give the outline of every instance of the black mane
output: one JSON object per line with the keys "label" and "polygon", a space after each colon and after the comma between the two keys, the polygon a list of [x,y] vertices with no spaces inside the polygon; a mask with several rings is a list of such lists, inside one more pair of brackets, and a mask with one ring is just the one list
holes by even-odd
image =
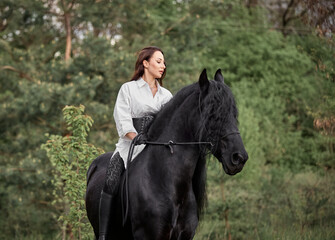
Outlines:
{"label": "black mane", "polygon": [[[152,114],[155,119],[152,124],[153,127],[148,129],[148,137],[155,137],[157,128],[160,129],[167,124],[174,112],[187,100],[192,99],[193,111],[199,111],[201,114],[199,124],[195,130],[197,141],[211,141],[216,149],[218,143],[226,133],[224,132],[228,125],[229,125],[233,122],[237,122],[238,112],[233,94],[230,89],[225,83],[219,81],[211,80],[208,92],[205,96],[201,96],[201,93],[198,82],[183,88],[156,114]],[[186,113],[180,113],[181,115]]]}
{"label": "black mane", "polygon": [[216,149],[219,142],[226,133],[228,126],[232,123],[237,123],[238,112],[235,101],[234,97],[229,87],[224,83],[219,81],[211,80],[209,88],[208,93],[201,101],[201,120],[200,125],[198,131],[198,137],[199,141],[211,141],[214,145],[214,150]]}

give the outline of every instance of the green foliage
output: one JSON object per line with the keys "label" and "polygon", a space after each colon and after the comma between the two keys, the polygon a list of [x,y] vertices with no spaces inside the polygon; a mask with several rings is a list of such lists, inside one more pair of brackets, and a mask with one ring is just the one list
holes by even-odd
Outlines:
{"label": "green foliage", "polygon": [[66,233],[72,235],[77,239],[92,239],[92,230],[86,216],[86,213],[84,197],[86,188],[86,173],[91,161],[99,155],[103,153],[102,149],[98,149],[91,144],[87,143],[86,138],[93,123],[92,117],[83,114],[85,106],[81,105],[79,107],[67,106],[63,109],[64,117],[68,127],[69,134],[63,137],[56,135],[52,135],[46,144],[42,145],[42,149],[46,150],[51,163],[54,168],[52,172],[54,177],[52,181],[54,188],[53,192],[54,199],[53,204],[59,209],[58,220],[62,229],[63,235]]}
{"label": "green foliage", "polygon": [[[114,102],[120,85],[130,78],[136,58],[135,52],[147,45],[156,45],[162,47],[167,63],[167,74],[164,85],[174,93],[184,86],[196,81],[203,68],[207,68],[209,76],[213,76],[217,68],[221,68],[226,82],[230,86],[236,98],[239,110],[240,132],[250,157],[243,171],[234,177],[223,176],[222,167],[214,160],[209,160],[208,173],[208,206],[203,220],[197,232],[196,239],[292,239],[334,239],[334,209],[333,182],[335,163],[334,151],[335,142],[333,128],[335,111],[334,64],[334,37],[321,38],[310,33],[284,36],[270,25],[268,11],[261,7],[245,7],[245,1],[204,1],[200,0],[188,1],[107,1],[76,1],[72,9],[68,7],[74,1],[0,0],[0,238],[32,239],[59,238],[60,229],[73,228],[86,233],[90,228],[84,230],[72,222],[80,216],[68,215],[72,198],[77,207],[82,199],[82,188],[68,190],[67,182],[77,185],[76,175],[64,175],[59,172],[61,168],[68,174],[76,169],[73,159],[84,160],[83,150],[95,148],[84,140],[109,150],[118,139],[112,115]],[[72,130],[68,130],[61,116],[65,105],[86,105],[86,111],[96,122],[90,127],[90,120],[82,115],[82,108],[69,107],[66,111],[82,116],[77,119],[70,117],[65,121],[71,121]],[[64,23],[64,10],[70,13],[72,48],[71,60],[65,61],[66,31]],[[49,139],[46,147],[54,160],[49,159],[39,147]],[[57,220],[61,215],[63,225],[56,225]],[[65,176],[69,179],[65,182],[59,181]],[[83,171],[88,162],[81,165]],[[58,190],[52,191],[58,182]]]}

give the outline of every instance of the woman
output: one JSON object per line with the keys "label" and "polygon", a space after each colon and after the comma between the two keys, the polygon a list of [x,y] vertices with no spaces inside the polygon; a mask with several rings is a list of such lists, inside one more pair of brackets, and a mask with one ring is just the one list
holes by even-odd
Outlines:
{"label": "woman", "polygon": [[[160,48],[151,46],[141,50],[136,61],[134,74],[130,81],[122,85],[119,91],[115,105],[114,112],[114,117],[118,133],[120,137],[115,150],[114,154],[111,159],[107,170],[105,183],[101,194],[99,210],[99,240],[106,239],[107,235],[109,216],[112,209],[111,207],[113,198],[116,194],[118,189],[119,179],[127,163],[128,153],[131,142],[137,135],[138,133],[133,124],[133,118],[142,118],[148,113],[158,112],[162,106],[172,98],[172,94],[166,89],[161,86],[166,73],[166,67],[162,50]],[[146,146],[142,144],[135,147],[133,155],[134,159],[142,150]]]}

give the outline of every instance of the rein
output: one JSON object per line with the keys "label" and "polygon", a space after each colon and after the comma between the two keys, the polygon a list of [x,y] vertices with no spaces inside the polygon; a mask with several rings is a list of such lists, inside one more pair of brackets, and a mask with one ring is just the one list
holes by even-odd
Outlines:
{"label": "rein", "polygon": [[173,147],[173,145],[210,145],[212,147],[215,145],[211,142],[174,142],[171,140],[168,142],[158,142],[144,141],[144,144],[153,145],[160,145],[169,147],[170,149],[171,154],[175,153],[174,152]]}
{"label": "rein", "polygon": [[[209,145],[212,147],[214,147],[214,144],[211,142],[174,142],[171,140],[168,142],[160,142],[144,141],[143,144],[153,145],[157,145],[168,146],[170,149],[171,154],[175,153],[174,152],[173,147],[173,145]],[[239,131],[233,131],[229,133],[228,133],[221,138],[223,139],[231,135],[237,134],[241,134],[240,133]],[[136,145],[136,140],[135,143]],[[128,157],[129,159],[129,156]]]}

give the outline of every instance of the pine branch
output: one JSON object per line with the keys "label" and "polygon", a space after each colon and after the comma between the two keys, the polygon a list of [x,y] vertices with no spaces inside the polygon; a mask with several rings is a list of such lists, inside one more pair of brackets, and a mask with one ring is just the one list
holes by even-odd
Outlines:
{"label": "pine branch", "polygon": [[31,82],[37,83],[36,82],[36,81],[27,74],[11,66],[5,65],[7,66],[4,66],[0,67],[0,70],[9,70],[15,72],[17,72],[18,73],[20,78],[24,78]]}

